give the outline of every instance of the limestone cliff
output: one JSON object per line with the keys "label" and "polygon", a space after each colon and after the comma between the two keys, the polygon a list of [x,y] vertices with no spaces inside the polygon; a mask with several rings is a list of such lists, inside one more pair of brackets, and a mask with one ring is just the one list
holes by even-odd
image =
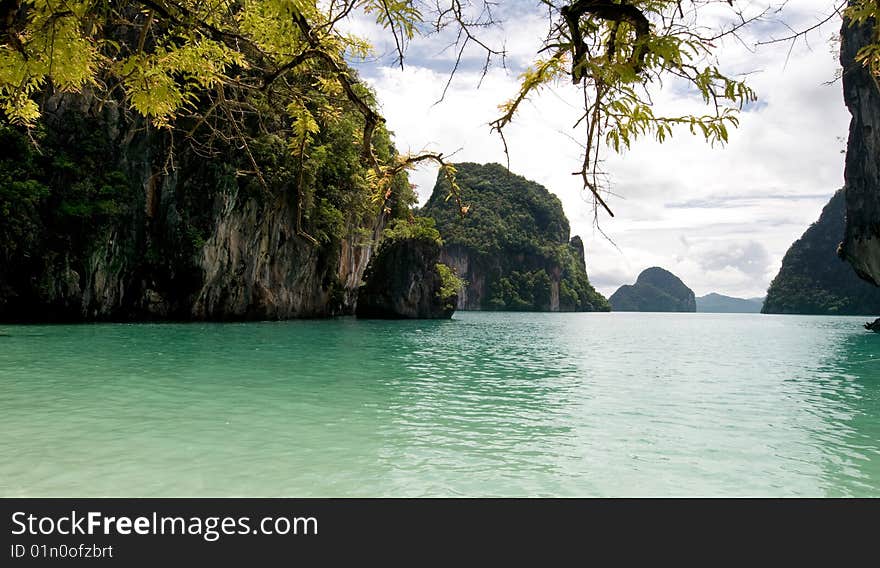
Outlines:
{"label": "limestone cliff", "polygon": [[846,231],[840,254],[846,258],[861,277],[876,285],[880,285],[880,92],[877,81],[863,65],[855,60],[857,53],[874,39],[871,25],[851,25],[845,21],[841,33],[841,59],[844,99],[852,116],[846,154],[845,177],[846,199]]}
{"label": "limestone cliff", "polygon": [[613,311],[672,312],[696,312],[695,294],[677,276],[659,267],[653,267],[644,270],[638,277],[635,284],[621,286],[609,299]]}
{"label": "limestone cliff", "polygon": [[387,219],[370,204],[368,190],[356,185],[361,176],[357,147],[348,133],[322,132],[320,141],[334,159],[308,173],[308,185],[299,202],[292,186],[294,167],[287,142],[270,134],[255,133],[248,150],[263,170],[264,184],[246,172],[253,169],[251,157],[231,143],[221,155],[203,156],[197,145],[172,139],[168,133],[151,129],[113,103],[84,96],[63,95],[50,98],[34,145],[20,129],[0,124],[0,292],[0,321],[234,320],[327,316],[353,312],[362,276]]}
{"label": "limestone cliff", "polygon": [[458,183],[470,211],[462,217],[452,203],[445,200],[449,190],[445,177],[439,176],[433,192],[421,214],[435,218],[444,241],[440,261],[453,269],[467,283],[458,296],[457,308],[463,310],[586,311],[608,310],[607,302],[590,284],[586,272],[583,242],[579,237],[570,238],[570,229],[559,199],[542,186],[510,172],[501,164],[456,163]]}

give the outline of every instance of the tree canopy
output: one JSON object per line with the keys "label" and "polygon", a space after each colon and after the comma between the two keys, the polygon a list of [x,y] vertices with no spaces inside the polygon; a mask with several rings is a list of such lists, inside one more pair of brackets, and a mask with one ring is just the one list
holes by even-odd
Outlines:
{"label": "tree canopy", "polygon": [[[99,97],[120,96],[155,127],[177,130],[184,136],[207,132],[210,136],[238,139],[247,154],[252,153],[241,126],[260,112],[249,101],[253,92],[284,102],[292,138],[289,151],[304,160],[318,131],[339,118],[343,108],[355,108],[363,120],[356,134],[378,201],[382,201],[397,173],[425,159],[440,162],[449,177],[451,195],[459,199],[453,171],[439,154],[395,155],[383,161],[377,156],[373,134],[384,123],[370,92],[348,63],[372,52],[366,39],[346,31],[354,18],[369,18],[394,39],[400,65],[404,65],[407,43],[416,36],[452,30],[460,59],[466,45],[476,46],[485,52],[486,68],[504,57],[504,49],[483,38],[481,32],[498,24],[489,0],[326,0],[13,0],[0,3],[0,108],[7,122],[30,128],[40,120],[40,99],[49,91],[91,91]],[[531,66],[522,74],[519,91],[500,105],[500,114],[490,125],[502,136],[523,102],[546,86],[568,80],[583,89],[584,104],[576,123],[587,125],[579,174],[599,205],[607,208],[602,197],[598,166],[602,149],[622,150],[642,135],[665,141],[679,125],[715,144],[725,142],[741,108],[756,97],[744,80],[724,74],[716,58],[716,42],[761,18],[762,13],[746,17],[732,0],[539,0],[549,25],[547,35]],[[706,113],[689,115],[657,115],[650,99],[667,77],[685,80],[706,102]],[[880,6],[873,0],[850,0],[844,16],[857,23],[876,22]],[[698,25],[698,13],[728,3],[734,22],[717,30]],[[880,37],[858,57],[876,74],[880,71]],[[834,14],[845,6],[831,7]]]}

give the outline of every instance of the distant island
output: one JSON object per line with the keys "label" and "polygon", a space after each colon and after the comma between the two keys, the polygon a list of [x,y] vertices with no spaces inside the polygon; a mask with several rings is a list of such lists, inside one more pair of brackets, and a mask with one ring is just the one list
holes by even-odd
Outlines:
{"label": "distant island", "polygon": [[783,259],[780,271],[771,283],[762,313],[832,315],[871,315],[880,314],[880,288],[860,279],[850,265],[837,256],[838,245],[843,238],[846,212],[845,193],[843,189],[837,191],[823,210],[820,216],[789,249]]}
{"label": "distant island", "polygon": [[696,298],[696,312],[725,313],[760,313],[764,300],[763,298],[740,298],[728,296],[716,293],[711,293]]}
{"label": "distant island", "polygon": [[590,285],[586,270],[584,247],[580,237],[570,238],[570,225],[558,198],[541,185],[511,172],[500,164],[455,163],[457,183],[469,208],[467,215],[460,215],[459,209],[446,199],[449,193],[448,180],[440,173],[430,199],[418,214],[435,219],[443,241],[440,262],[452,268],[466,283],[457,298],[457,309],[468,310],[557,311],[608,311],[608,301]]}
{"label": "distant island", "polygon": [[634,285],[623,285],[608,299],[613,311],[676,312],[696,312],[696,304],[694,292],[689,288],[676,276],[667,270],[657,267],[645,269],[638,277]]}

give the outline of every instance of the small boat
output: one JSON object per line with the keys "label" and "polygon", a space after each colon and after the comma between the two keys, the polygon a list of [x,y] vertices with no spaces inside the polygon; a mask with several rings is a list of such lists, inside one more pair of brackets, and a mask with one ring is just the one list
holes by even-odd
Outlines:
{"label": "small boat", "polygon": [[866,322],[864,325],[865,329],[872,331],[876,333],[880,333],[880,317],[873,322]]}

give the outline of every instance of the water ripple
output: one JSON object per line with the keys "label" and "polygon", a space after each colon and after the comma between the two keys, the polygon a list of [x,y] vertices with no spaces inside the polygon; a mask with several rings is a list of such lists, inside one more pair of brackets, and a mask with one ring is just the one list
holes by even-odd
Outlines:
{"label": "water ripple", "polygon": [[527,314],[459,313],[453,321],[401,322],[342,320],[250,324],[7,326],[0,355],[0,495],[265,495],[269,496],[764,495],[880,495],[880,337],[861,331],[859,318],[689,314]]}

